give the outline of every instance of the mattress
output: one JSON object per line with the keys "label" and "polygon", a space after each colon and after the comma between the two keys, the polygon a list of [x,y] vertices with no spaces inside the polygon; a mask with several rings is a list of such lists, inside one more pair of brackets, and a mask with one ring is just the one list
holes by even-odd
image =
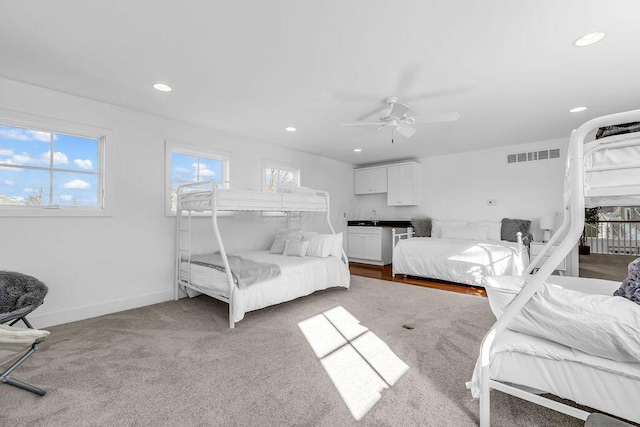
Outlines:
{"label": "mattress", "polygon": [[[604,206],[636,206],[640,204],[640,134],[634,133],[613,136],[585,145],[585,174],[584,178],[585,192],[585,202],[587,207]],[[592,152],[588,152],[591,147],[604,141],[608,141],[605,149]],[[615,146],[616,143],[629,144],[638,144],[627,146]]]}
{"label": "mattress", "polygon": [[[350,274],[347,266],[338,257],[330,256],[325,258],[313,257],[299,257],[270,254],[265,250],[234,254],[257,261],[273,263],[280,266],[281,273],[278,277],[248,286],[243,289],[233,286],[233,317],[234,323],[242,320],[247,312],[280,303],[311,294],[316,291],[333,287],[341,287],[348,288],[350,284]],[[226,274],[209,267],[193,264],[190,269],[191,288],[211,296],[225,300],[229,294],[229,285]]]}
{"label": "mattress", "polygon": [[[595,356],[551,341],[507,329],[497,337],[492,347],[490,357],[490,377],[494,380],[535,389],[577,402],[583,405],[640,423],[640,406],[635,402],[640,388],[640,363],[615,361],[609,358]],[[487,292],[492,310],[497,317],[501,315],[523,285],[526,277],[490,277],[487,281]],[[549,276],[545,282],[568,289],[596,295],[612,295],[613,291],[619,287],[619,282],[600,279],[554,276]],[[477,364],[472,381],[472,393],[478,398],[477,380],[479,376]]]}
{"label": "mattress", "polygon": [[503,241],[478,241],[455,239],[445,239],[426,237],[413,238],[400,240],[394,249],[392,267],[394,274],[403,274],[436,279],[457,283],[479,286],[483,286],[485,277],[489,276],[510,275],[521,275],[529,262],[527,251],[519,252],[518,243]]}
{"label": "mattress", "polygon": [[[494,342],[491,353],[490,378],[498,381],[523,386],[552,394],[598,410],[636,422],[640,422],[640,406],[637,401],[640,384],[640,363],[619,362],[594,356],[542,339],[506,330]],[[472,381],[472,391],[477,398],[477,379],[479,375],[477,366]]]}

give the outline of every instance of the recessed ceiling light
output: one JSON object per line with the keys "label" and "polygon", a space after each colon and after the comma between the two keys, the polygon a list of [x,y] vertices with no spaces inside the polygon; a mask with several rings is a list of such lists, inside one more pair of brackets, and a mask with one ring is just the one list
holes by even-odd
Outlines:
{"label": "recessed ceiling light", "polygon": [[362,149],[358,148],[353,149],[354,152],[362,152]]}
{"label": "recessed ceiling light", "polygon": [[588,107],[584,106],[579,106],[581,107],[576,107],[569,110],[569,112],[574,113],[583,111],[587,110]]}
{"label": "recessed ceiling light", "polygon": [[573,42],[573,45],[577,47],[582,47],[591,45],[600,41],[605,37],[605,33],[601,32],[595,32],[584,35]]}
{"label": "recessed ceiling light", "polygon": [[287,127],[284,129],[289,132],[295,132],[296,130],[296,128],[291,126]]}
{"label": "recessed ceiling light", "polygon": [[169,86],[165,84],[161,83],[155,83],[153,86],[156,90],[164,92],[168,92],[172,91],[172,88]]}

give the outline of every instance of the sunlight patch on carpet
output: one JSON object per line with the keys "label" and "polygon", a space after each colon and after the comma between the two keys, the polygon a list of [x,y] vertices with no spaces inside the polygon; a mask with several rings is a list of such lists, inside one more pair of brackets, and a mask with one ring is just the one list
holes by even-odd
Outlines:
{"label": "sunlight patch on carpet", "polygon": [[298,324],[301,330],[355,419],[359,420],[381,399],[383,391],[391,387],[409,368],[406,364],[393,353],[386,343],[365,327],[343,307],[339,306],[303,321]]}

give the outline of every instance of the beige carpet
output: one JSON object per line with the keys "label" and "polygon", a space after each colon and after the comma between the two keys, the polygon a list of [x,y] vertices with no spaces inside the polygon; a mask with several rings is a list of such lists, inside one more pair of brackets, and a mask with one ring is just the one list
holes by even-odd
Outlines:
{"label": "beige carpet", "polygon": [[[381,426],[475,426],[478,421],[478,402],[472,399],[464,384],[470,378],[482,337],[493,322],[487,299],[479,297],[353,276],[352,288],[328,290],[291,302],[250,313],[232,330],[227,329],[227,305],[205,296],[160,304],[50,328],[51,335],[40,351],[15,373],[15,377],[45,388],[49,394],[39,397],[6,385],[0,385],[0,426],[104,426],[108,425],[171,426],[183,425],[248,426],[334,426],[357,425]],[[342,306],[385,342],[409,368],[359,422],[355,420],[298,326],[298,322],[337,306]],[[580,421],[494,391],[492,401],[494,426],[581,426]]]}

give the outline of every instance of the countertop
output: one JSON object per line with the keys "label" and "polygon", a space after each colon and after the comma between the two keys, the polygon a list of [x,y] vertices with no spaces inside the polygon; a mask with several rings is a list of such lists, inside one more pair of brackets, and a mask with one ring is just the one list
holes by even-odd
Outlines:
{"label": "countertop", "polygon": [[348,221],[348,226],[369,226],[388,227],[392,227],[405,228],[411,226],[411,221],[405,220],[378,220],[374,226],[374,221],[370,220],[354,220],[352,221]]}

